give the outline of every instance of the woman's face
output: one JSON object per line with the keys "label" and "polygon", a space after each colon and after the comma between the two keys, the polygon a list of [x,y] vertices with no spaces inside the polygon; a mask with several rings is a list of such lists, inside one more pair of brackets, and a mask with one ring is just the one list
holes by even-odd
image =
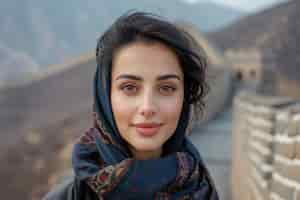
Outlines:
{"label": "woman's face", "polygon": [[178,59],[175,53],[163,44],[157,42],[149,44],[144,42],[135,42],[119,49],[115,54],[113,59],[112,72],[111,97],[112,108],[117,126],[122,138],[127,142],[135,158],[140,159],[147,159],[156,158],[161,155],[163,144],[174,134],[181,112],[183,103],[184,91],[184,76]]}

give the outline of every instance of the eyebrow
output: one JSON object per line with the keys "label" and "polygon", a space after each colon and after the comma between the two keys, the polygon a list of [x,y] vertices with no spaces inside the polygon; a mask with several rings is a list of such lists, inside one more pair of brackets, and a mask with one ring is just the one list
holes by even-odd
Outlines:
{"label": "eyebrow", "polygon": [[[115,79],[117,80],[122,79],[130,79],[140,81],[144,80],[142,79],[144,78],[134,75],[127,74],[123,74],[119,76]],[[168,74],[160,76],[156,79],[160,81],[162,80],[171,79],[176,79],[181,80],[181,79],[178,75],[174,74]]]}

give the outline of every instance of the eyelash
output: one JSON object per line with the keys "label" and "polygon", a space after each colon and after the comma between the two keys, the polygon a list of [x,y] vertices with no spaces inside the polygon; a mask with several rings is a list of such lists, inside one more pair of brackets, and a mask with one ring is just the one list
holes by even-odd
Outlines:
{"label": "eyelash", "polygon": [[130,89],[135,88],[137,91],[137,86],[132,85],[130,84],[126,84],[128,85],[124,85],[120,87],[121,90],[127,92],[124,90],[127,90],[128,88],[132,88]]}
{"label": "eyelash", "polygon": [[162,86],[161,85],[160,90],[162,88],[168,90],[172,90],[170,91],[166,91],[168,92],[172,92],[176,91],[177,88],[172,86],[166,85]]}
{"label": "eyelash", "polygon": [[[131,84],[127,84],[122,86],[121,85],[120,90],[121,90],[125,92],[126,93],[136,93],[138,89],[138,86],[136,86]],[[164,86],[160,86],[159,89],[160,92],[165,93],[165,92],[169,94],[170,93],[174,92],[178,89],[176,87],[167,85],[162,85]],[[133,89],[134,87],[135,91],[130,90]],[[161,89],[165,90],[166,91],[161,91]],[[129,88],[129,92],[128,90]]]}

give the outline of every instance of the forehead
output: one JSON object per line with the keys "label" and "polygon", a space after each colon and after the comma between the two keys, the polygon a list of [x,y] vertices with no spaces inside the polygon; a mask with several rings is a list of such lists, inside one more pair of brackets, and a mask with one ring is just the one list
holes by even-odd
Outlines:
{"label": "forehead", "polygon": [[113,58],[112,69],[112,76],[116,76],[122,73],[136,73],[140,75],[150,75],[154,76],[163,74],[168,73],[176,74],[179,76],[183,76],[183,75],[179,60],[176,54],[170,48],[163,44],[158,42],[149,43],[143,42],[134,42],[119,49],[115,54]]}

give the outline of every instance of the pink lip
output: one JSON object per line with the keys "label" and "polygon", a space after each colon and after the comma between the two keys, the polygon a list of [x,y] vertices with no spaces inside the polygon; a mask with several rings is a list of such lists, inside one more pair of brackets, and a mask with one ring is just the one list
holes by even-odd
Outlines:
{"label": "pink lip", "polygon": [[141,123],[137,124],[134,124],[134,125],[136,128],[137,132],[143,136],[147,136],[148,137],[153,136],[158,133],[159,130],[162,125],[163,124],[155,123]]}

